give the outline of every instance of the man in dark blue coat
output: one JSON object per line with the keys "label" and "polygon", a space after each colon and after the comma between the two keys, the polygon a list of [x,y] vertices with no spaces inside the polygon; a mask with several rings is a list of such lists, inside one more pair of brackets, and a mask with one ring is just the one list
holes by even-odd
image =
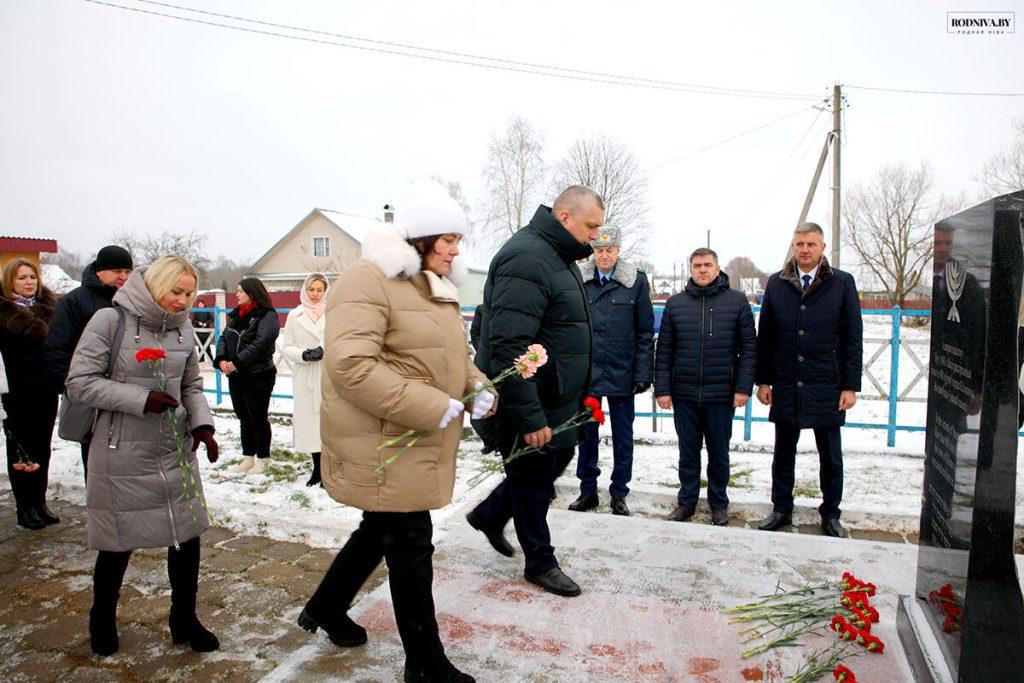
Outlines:
{"label": "man in dark blue coat", "polygon": [[583,284],[575,262],[593,254],[590,245],[604,221],[604,203],[599,195],[586,187],[572,186],[561,193],[551,207],[540,206],[527,226],[520,230],[503,245],[491,262],[484,290],[484,312],[475,364],[491,378],[508,369],[530,344],[539,343],[547,349],[548,361],[529,380],[514,374],[498,386],[500,400],[493,421],[495,441],[503,458],[507,458],[516,448],[533,447],[541,450],[512,460],[505,467],[506,477],[491,494],[466,516],[471,526],[485,534],[495,551],[510,557],[514,551],[503,535],[504,526],[514,517],[516,533],[525,554],[525,578],[552,593],[570,597],[580,595],[580,587],[558,567],[546,519],[555,480],[571,460],[582,430],[568,429],[556,434],[552,431],[579,414],[589,381],[592,358],[591,327]]}
{"label": "man in dark blue coat", "polygon": [[[65,294],[56,306],[43,347],[43,360],[50,379],[59,392],[63,392],[72,356],[79,340],[87,324],[98,310],[111,307],[114,294],[125,284],[133,269],[133,261],[130,253],[118,245],[108,245],[99,250],[93,263],[87,266],[82,273],[82,285]],[[90,441],[81,443],[83,469],[87,477],[88,457]]]}
{"label": "man in dark blue coat", "polygon": [[[629,511],[625,501],[632,473],[635,396],[649,389],[653,380],[653,341],[654,315],[646,274],[634,264],[620,259],[621,232],[617,227],[605,225],[600,229],[598,239],[591,243],[595,255],[580,267],[591,315],[594,343],[594,351],[589,394],[600,400],[607,398],[613,438],[613,466],[610,489],[612,514],[629,516]],[[568,506],[570,510],[583,511],[598,507],[597,481],[601,471],[598,465],[599,427],[595,421],[585,424],[585,438],[579,449],[577,475],[580,480],[580,496]]]}
{"label": "man in dark blue coat", "polygon": [[667,300],[659,331],[656,360],[655,393],[660,409],[672,409],[679,445],[679,490],[676,507],[668,517],[669,521],[685,521],[693,517],[699,497],[702,441],[707,446],[707,495],[714,525],[728,525],[729,446],[735,409],[746,405],[752,392],[756,362],[756,335],[750,306],[744,294],[730,288],[728,276],[720,270],[716,252],[702,247],[690,255],[690,279],[683,292],[674,295]]}
{"label": "man in dark blue coat", "polygon": [[775,425],[775,443],[772,470],[772,493],[773,511],[758,527],[763,530],[775,530],[792,522],[796,446],[802,429],[813,428],[819,454],[822,503],[819,507],[822,527],[827,535],[844,538],[846,533],[839,521],[843,486],[843,466],[840,433],[847,412],[856,402],[861,386],[863,328],[858,294],[853,275],[831,267],[824,255],[825,243],[821,226],[806,222],[795,230],[792,246],[793,256],[781,271],[772,275],[766,284],[759,325],[757,374],[758,400],[771,407],[769,418]]}

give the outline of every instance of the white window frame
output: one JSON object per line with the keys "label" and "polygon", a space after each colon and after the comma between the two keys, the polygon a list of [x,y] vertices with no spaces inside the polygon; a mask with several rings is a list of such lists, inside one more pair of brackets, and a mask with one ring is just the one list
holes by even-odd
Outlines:
{"label": "white window frame", "polygon": [[[312,240],[311,249],[312,255],[315,257],[330,258],[330,236],[315,236],[310,239]],[[317,240],[324,240],[323,244],[324,248],[324,253],[318,253],[317,248]]]}

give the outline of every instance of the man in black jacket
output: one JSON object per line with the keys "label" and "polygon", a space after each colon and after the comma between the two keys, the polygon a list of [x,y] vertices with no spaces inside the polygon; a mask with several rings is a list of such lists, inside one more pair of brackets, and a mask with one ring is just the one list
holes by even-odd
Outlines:
{"label": "man in black jacket", "polygon": [[758,358],[756,376],[759,402],[771,406],[769,418],[775,425],[775,443],[772,467],[772,512],[758,527],[763,530],[775,530],[792,522],[796,446],[802,429],[813,428],[819,454],[822,503],[818,509],[825,534],[845,538],[845,531],[839,521],[843,484],[843,467],[840,432],[847,410],[853,407],[861,387],[863,329],[859,299],[853,275],[831,267],[823,255],[825,247],[823,231],[816,223],[804,223],[795,230],[792,246],[793,258],[767,281],[761,310],[757,346]]}
{"label": "man in black jacket", "polygon": [[[653,347],[654,315],[646,274],[634,264],[620,259],[621,233],[617,227],[605,225],[600,229],[598,240],[592,243],[595,256],[580,267],[590,310],[594,340],[594,353],[589,393],[599,401],[607,397],[613,440],[613,465],[610,490],[612,514],[629,516],[629,510],[625,500],[632,472],[635,405],[634,395],[645,392],[653,382]],[[580,495],[568,508],[574,511],[584,511],[598,507],[597,481],[601,471],[598,465],[599,426],[595,421],[585,424],[585,441],[580,445],[577,472],[580,483]]]}
{"label": "man in black jacket", "polygon": [[[43,360],[50,379],[59,392],[63,392],[72,356],[79,340],[87,324],[98,310],[112,306],[112,299],[117,290],[125,284],[133,269],[133,258],[126,249],[115,245],[108,245],[99,250],[95,260],[85,268],[82,274],[82,285],[64,295],[56,306],[43,347]],[[89,444],[88,440],[80,445],[84,472],[87,476]]]}
{"label": "man in black jacket", "polygon": [[656,360],[655,393],[660,409],[673,409],[679,448],[679,490],[676,507],[668,517],[669,521],[685,521],[693,516],[699,498],[702,442],[706,443],[708,455],[707,472],[707,495],[714,525],[728,525],[729,447],[735,410],[746,405],[751,395],[756,361],[756,333],[749,303],[741,292],[730,289],[728,276],[720,271],[717,254],[712,249],[700,248],[690,255],[690,280],[683,291],[668,298],[660,326]]}
{"label": "man in black jacket", "polygon": [[581,588],[561,571],[555,558],[546,518],[554,481],[572,459],[576,443],[580,440],[579,429],[553,434],[554,429],[579,414],[589,380],[592,352],[589,311],[576,261],[592,254],[591,244],[604,220],[604,203],[598,194],[581,186],[572,186],[560,194],[551,208],[540,206],[529,224],[509,239],[492,260],[484,290],[484,314],[476,363],[490,378],[509,368],[531,343],[544,345],[549,361],[530,380],[515,375],[498,386],[501,399],[493,422],[499,451],[505,459],[517,448],[527,446],[543,449],[538,453],[527,454],[507,463],[505,480],[466,517],[471,525],[484,533],[497,552],[511,557],[513,550],[503,534],[504,526],[514,517],[517,536],[525,554],[525,579],[557,595],[578,596]]}

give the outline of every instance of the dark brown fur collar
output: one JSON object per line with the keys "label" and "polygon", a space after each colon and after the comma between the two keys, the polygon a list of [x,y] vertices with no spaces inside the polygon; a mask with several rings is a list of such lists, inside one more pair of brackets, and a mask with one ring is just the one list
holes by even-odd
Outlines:
{"label": "dark brown fur collar", "polygon": [[797,273],[797,268],[795,259],[791,258],[784,266],[780,274],[780,279],[790,282],[803,297],[807,296],[820,287],[833,275],[833,271],[826,257],[822,255],[819,265],[818,270],[814,279],[806,291],[804,291],[800,277]]}
{"label": "dark brown fur collar", "polygon": [[57,300],[56,295],[44,285],[37,296],[35,305],[28,309],[22,308],[9,299],[0,297],[0,325],[13,334],[26,337],[32,340],[42,341],[46,337],[49,323],[52,317]]}

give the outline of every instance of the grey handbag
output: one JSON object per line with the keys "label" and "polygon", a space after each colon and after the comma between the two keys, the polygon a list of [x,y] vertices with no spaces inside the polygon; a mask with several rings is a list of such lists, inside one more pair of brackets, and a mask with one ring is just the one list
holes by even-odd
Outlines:
{"label": "grey handbag", "polygon": [[[61,398],[59,414],[58,436],[62,439],[82,443],[90,442],[98,415],[97,410],[82,403],[72,401],[65,393]],[[122,343],[125,327],[125,314],[122,308],[114,306],[118,313],[118,322],[111,347],[108,365],[104,378],[110,379]]]}

